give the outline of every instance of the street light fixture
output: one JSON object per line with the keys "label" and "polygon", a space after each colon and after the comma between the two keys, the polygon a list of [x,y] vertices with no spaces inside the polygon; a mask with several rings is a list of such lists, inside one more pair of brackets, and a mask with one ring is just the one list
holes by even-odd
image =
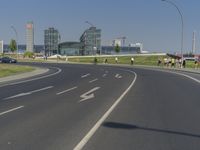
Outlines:
{"label": "street light fixture", "polygon": [[181,59],[182,61],[181,62],[183,63],[183,49],[184,35],[184,24],[183,17],[182,13],[178,7],[175,3],[169,0],[162,0],[160,1],[166,2],[174,6],[177,10],[181,18],[181,23],[182,27],[181,34]]}
{"label": "street light fixture", "polygon": [[15,33],[16,37],[17,52],[17,60],[18,58],[18,34],[14,26],[11,26],[11,30],[12,28]]}

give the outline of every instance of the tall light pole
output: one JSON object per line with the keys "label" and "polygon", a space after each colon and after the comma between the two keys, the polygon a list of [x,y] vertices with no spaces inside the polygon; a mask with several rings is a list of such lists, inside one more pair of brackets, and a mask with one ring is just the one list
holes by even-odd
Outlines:
{"label": "tall light pole", "polygon": [[[94,51],[97,50],[97,46],[96,37],[96,31],[94,29],[94,46],[92,47],[93,53],[94,56]],[[87,21],[84,22],[88,24],[92,27],[94,27],[94,26],[91,22]]]}
{"label": "tall light pole", "polygon": [[181,34],[181,57],[183,63],[183,50],[184,36],[184,24],[183,17],[182,13],[178,7],[175,3],[169,0],[162,0],[160,1],[166,2],[174,6],[177,10],[181,18],[181,29],[182,27]]}
{"label": "tall light pole", "polygon": [[16,40],[17,52],[17,60],[18,58],[18,34],[14,26],[11,26],[11,30],[12,28],[13,30],[14,31],[16,36]]}

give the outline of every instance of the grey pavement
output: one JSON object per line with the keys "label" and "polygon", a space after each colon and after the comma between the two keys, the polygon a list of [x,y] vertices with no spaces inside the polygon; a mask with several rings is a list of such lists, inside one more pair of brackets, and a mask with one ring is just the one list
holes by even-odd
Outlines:
{"label": "grey pavement", "polygon": [[[116,105],[113,110],[103,121],[94,133],[84,145],[83,149],[90,150],[133,150],[194,150],[200,148],[200,118],[199,120],[200,109],[199,92],[200,84],[189,78],[168,72],[152,69],[146,69],[142,67],[127,66],[122,67],[116,66],[61,64],[30,63],[30,65],[47,68],[49,68],[49,72],[55,72],[54,67],[63,70],[56,75],[28,82],[0,87],[0,149],[7,150],[70,150],[75,148],[78,144],[112,107],[121,96],[122,100]],[[130,86],[134,79],[136,79],[135,83],[128,93],[124,93]],[[137,73],[137,77],[132,72]],[[194,75],[200,76],[198,73]]]}

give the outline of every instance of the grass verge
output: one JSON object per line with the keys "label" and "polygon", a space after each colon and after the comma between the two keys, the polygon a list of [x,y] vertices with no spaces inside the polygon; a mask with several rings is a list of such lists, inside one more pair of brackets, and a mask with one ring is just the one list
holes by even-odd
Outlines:
{"label": "grass verge", "polygon": [[10,64],[0,64],[0,78],[3,77],[4,77],[17,74],[28,72],[35,70],[33,67],[26,66],[22,66]]}

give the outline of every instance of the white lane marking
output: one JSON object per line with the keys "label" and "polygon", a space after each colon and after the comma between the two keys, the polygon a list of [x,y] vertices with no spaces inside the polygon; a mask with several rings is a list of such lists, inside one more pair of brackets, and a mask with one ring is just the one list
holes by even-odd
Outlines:
{"label": "white lane marking", "polygon": [[89,72],[88,74],[81,76],[81,78],[86,78],[86,77],[90,76]]}
{"label": "white lane marking", "polygon": [[[162,69],[164,70],[160,69],[155,68],[157,69],[151,68],[153,69],[149,68],[144,68],[147,70],[151,70],[165,72],[170,73],[178,75],[183,76],[192,80],[198,83],[200,83],[200,80],[197,79],[191,76],[187,75],[183,73],[177,72],[175,72],[176,70],[173,71],[167,70]],[[180,69],[180,71],[181,71],[181,70]],[[189,71],[189,73],[190,73],[190,72]]]}
{"label": "white lane marking", "polygon": [[15,108],[14,108],[1,113],[0,114],[1,117],[3,115],[9,113],[13,111],[15,111],[19,109],[24,108],[24,106],[20,106]]}
{"label": "white lane marking", "polygon": [[75,87],[68,89],[64,91],[58,93],[55,95],[60,95],[68,92],[74,90],[78,88],[79,87]]}
{"label": "white lane marking", "polygon": [[176,72],[170,72],[172,73],[183,76],[195,81],[195,82],[200,83],[200,80],[197,79],[185,74]]}
{"label": "white lane marking", "polygon": [[58,71],[54,73],[44,76],[40,77],[27,80],[17,82],[13,83],[11,83],[0,86],[1,87],[12,85],[15,85],[28,82],[37,80],[49,77],[59,74],[62,70],[62,69],[55,67],[51,67],[57,69]]}
{"label": "white lane marking", "polygon": [[136,73],[129,70],[126,71],[133,73],[135,76],[135,77],[131,84],[130,85],[124,92],[116,101],[111,107],[97,122],[92,128],[85,136],[76,146],[73,150],[81,150],[91,138],[95,133],[101,125],[108,117],[116,107],[121,101],[127,93],[128,93],[135,83],[137,78],[137,74]]}
{"label": "white lane marking", "polygon": [[106,77],[107,75],[108,74],[103,74],[102,78],[103,77]]}
{"label": "white lane marking", "polygon": [[121,74],[117,74],[116,73],[115,78],[121,79],[123,77],[119,75]]}
{"label": "white lane marking", "polygon": [[6,100],[12,99],[16,98],[28,95],[32,94],[30,93],[26,92],[28,93],[22,93],[12,96],[5,98],[3,99]]}
{"label": "white lane marking", "polygon": [[96,79],[89,81],[89,83],[92,83],[98,81],[97,77]]}
{"label": "white lane marking", "polygon": [[[83,98],[78,102],[82,102],[85,101],[89,99],[91,99],[95,97],[93,92],[94,92],[100,89],[100,87],[96,87],[87,92],[81,95],[80,98]],[[91,94],[90,95],[90,93],[91,93]]]}
{"label": "white lane marking", "polygon": [[50,86],[40,89],[28,92],[24,93],[22,93],[12,96],[5,98],[3,99],[6,100],[7,100],[15,98],[24,96],[32,94],[38,92],[46,90],[53,88],[53,86]]}

